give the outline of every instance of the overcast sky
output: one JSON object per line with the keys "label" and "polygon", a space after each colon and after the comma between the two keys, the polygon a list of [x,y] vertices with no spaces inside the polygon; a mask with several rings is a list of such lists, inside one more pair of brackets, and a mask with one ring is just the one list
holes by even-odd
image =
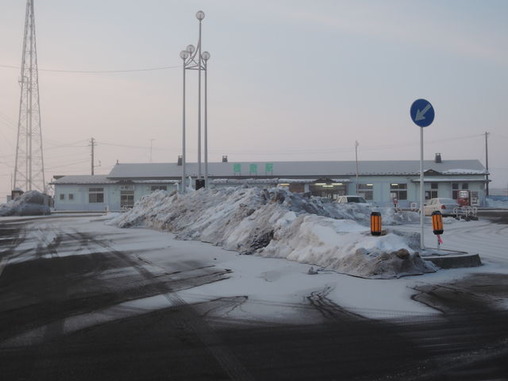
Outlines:
{"label": "overcast sky", "polygon": [[[182,99],[182,62],[179,51],[198,41],[198,22],[194,14],[201,9],[207,14],[202,24],[203,48],[211,53],[208,69],[209,162],[215,162],[225,155],[232,161],[355,160],[355,141],[359,141],[358,154],[360,160],[419,160],[420,129],[410,120],[409,109],[414,99],[426,98],[435,106],[435,123],[424,129],[425,159],[430,159],[439,151],[444,159],[478,159],[485,165],[485,132],[489,132],[489,163],[494,187],[508,188],[508,125],[506,121],[508,94],[508,2],[503,0],[438,0],[434,1],[244,0],[35,0],[38,63],[46,180],[56,175],[90,174],[90,138],[96,138],[96,174],[106,174],[118,162],[174,162],[181,153]],[[19,83],[26,1],[1,0],[0,11],[0,193],[9,193],[14,167],[20,90]],[[197,161],[197,73],[187,73],[188,161]]]}

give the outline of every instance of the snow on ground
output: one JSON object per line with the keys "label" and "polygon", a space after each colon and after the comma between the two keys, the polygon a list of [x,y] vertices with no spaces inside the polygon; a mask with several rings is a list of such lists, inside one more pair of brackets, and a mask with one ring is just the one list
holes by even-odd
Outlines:
{"label": "snow on ground", "polygon": [[[148,228],[121,229],[103,224],[113,219],[122,220],[126,215],[109,214],[105,216],[81,216],[60,218],[56,216],[37,222],[33,219],[38,229],[26,229],[34,237],[21,247],[17,247],[25,261],[33,257],[38,246],[50,246],[54,240],[52,230],[64,235],[77,233],[96,236],[101,245],[90,242],[83,250],[61,245],[55,255],[59,256],[116,251],[131,256],[148,272],[156,276],[179,270],[185,271],[199,267],[229,271],[227,279],[178,291],[178,297],[209,318],[248,324],[252,322],[308,324],[322,321],[322,316],[310,303],[315,298],[333,308],[337,306],[366,317],[378,319],[406,318],[440,314],[436,310],[412,299],[417,287],[444,284],[476,274],[508,274],[508,256],[505,251],[508,246],[508,225],[494,224],[488,221],[450,221],[445,227],[443,249],[480,252],[483,263],[482,267],[443,270],[419,276],[385,279],[368,279],[341,274],[335,271],[284,259],[242,254],[203,242],[177,239],[175,234]],[[141,314],[171,306],[172,301],[162,295],[117,304],[96,312],[67,319],[63,325],[66,332],[108,321]],[[392,227],[408,234],[419,230],[419,224],[415,222]],[[430,224],[426,223],[425,244],[428,248],[436,244]],[[357,233],[366,226],[343,219],[335,222],[357,229]],[[107,278],[116,275],[105,272],[102,276]],[[9,265],[15,262],[12,258],[3,264]],[[121,271],[134,271],[128,267]],[[3,217],[7,221],[15,217]]]}
{"label": "snow on ground", "polygon": [[[446,218],[442,249],[479,251],[483,263],[482,267],[435,271],[415,254],[415,236],[418,244],[419,215],[412,212],[395,212],[393,208],[380,209],[387,234],[381,237],[370,236],[370,209],[353,205],[340,205],[316,198],[303,197],[279,189],[265,190],[254,188],[226,188],[221,190],[202,190],[184,195],[157,192],[140,200],[130,212],[104,216],[46,221],[33,231],[35,243],[49,246],[55,239],[50,233],[55,223],[70,234],[100,232],[100,241],[111,242],[111,246],[88,245],[82,250],[71,249],[73,255],[112,250],[127,253],[138,259],[146,271],[156,276],[183,268],[207,267],[227,270],[227,279],[178,291],[178,297],[208,317],[244,323],[254,322],[303,324],[321,321],[322,316],[312,305],[312,300],[371,318],[381,319],[439,314],[436,310],[412,299],[418,287],[446,283],[477,273],[508,273],[508,259],[504,252],[508,244],[505,225],[496,225],[486,221],[460,221]],[[92,316],[79,316],[67,322],[65,327],[71,330],[100,322],[143,313],[171,306],[172,298],[144,298],[113,306]],[[436,243],[427,218],[425,238],[426,248]],[[409,273],[426,275],[411,277],[400,277]],[[72,254],[59,249],[58,256]],[[118,230],[116,226],[132,228]],[[104,273],[105,278],[116,274]],[[418,267],[422,262],[425,268]]]}
{"label": "snow on ground", "polygon": [[488,196],[486,199],[486,203],[487,207],[491,208],[495,208],[508,209],[508,196]]}
{"label": "snow on ground", "polygon": [[[309,303],[309,298],[321,297],[329,302],[366,317],[383,319],[401,317],[439,314],[435,310],[410,298],[415,293],[413,286],[417,284],[443,280],[443,276],[425,279],[418,277],[409,277],[386,279],[368,279],[340,274],[332,270],[319,270],[313,266],[279,258],[262,257],[257,255],[244,255],[202,242],[178,240],[172,233],[140,228],[134,228],[125,233],[129,237],[114,244],[117,251],[139,252],[136,256],[147,263],[151,272],[153,266],[162,269],[173,268],[175,262],[188,263],[212,263],[214,267],[230,270],[228,279],[184,290],[178,291],[178,296],[198,309],[200,304],[218,300],[233,301],[206,313],[209,318],[217,318],[245,322],[252,322],[308,324],[323,319]],[[459,270],[447,270],[448,277],[452,274],[459,278],[472,269]],[[146,303],[145,299],[130,302],[141,313]],[[93,224],[88,222],[78,230],[94,229]],[[167,301],[159,305],[145,307],[148,309],[167,307]],[[103,230],[106,234],[112,227],[104,226]],[[440,273],[426,274],[425,278],[439,274]]]}
{"label": "snow on ground", "polygon": [[[163,268],[175,262],[211,260],[216,267],[230,270],[230,278],[178,292],[180,297],[197,308],[203,303],[220,300],[230,301],[224,306],[205,313],[210,317],[248,322],[285,323],[306,324],[321,319],[310,305],[309,299],[316,297],[352,312],[369,318],[380,319],[405,318],[440,314],[437,310],[412,299],[416,288],[421,286],[446,283],[478,273],[508,273],[508,257],[502,249],[508,246],[508,237],[502,234],[508,227],[493,224],[487,221],[458,221],[454,219],[448,222],[445,228],[443,248],[453,250],[481,251],[483,266],[479,267],[444,270],[419,276],[385,279],[356,277],[281,258],[264,257],[259,255],[243,255],[201,242],[177,240],[172,233],[136,228],[129,231],[131,239],[124,242],[125,248],[116,245],[117,250],[141,251],[139,256],[148,263]],[[435,246],[435,237],[428,222],[425,234],[426,247]],[[395,227],[408,233],[419,231],[419,224],[415,222]],[[141,308],[145,300],[140,300],[135,306]],[[338,223],[351,224],[346,219]],[[165,246],[164,250],[153,250]]]}
{"label": "snow on ground", "polygon": [[50,209],[48,205],[48,196],[45,195],[37,191],[28,191],[15,199],[0,205],[0,216],[18,216],[41,215],[45,215],[50,214]]}
{"label": "snow on ground", "polygon": [[[389,231],[384,235],[375,237],[370,234],[370,208],[362,205],[340,205],[320,198],[308,197],[277,188],[266,190],[255,188],[244,188],[204,189],[182,195],[160,191],[144,197],[128,212],[113,219],[111,223],[122,227],[143,226],[173,232],[181,239],[202,241],[244,254],[254,254],[266,257],[281,258],[312,265],[325,269],[367,278],[389,278],[433,272],[437,270],[433,264],[422,259],[414,249],[414,235],[401,235]],[[398,224],[419,219],[416,212],[393,212],[392,208],[380,209],[385,224]]]}

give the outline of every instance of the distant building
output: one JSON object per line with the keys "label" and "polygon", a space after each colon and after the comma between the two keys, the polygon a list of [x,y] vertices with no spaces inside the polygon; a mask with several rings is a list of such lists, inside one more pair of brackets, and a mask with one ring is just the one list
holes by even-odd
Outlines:
{"label": "distant building", "polygon": [[[284,187],[293,192],[307,192],[313,195],[334,199],[341,195],[350,194],[359,194],[364,196],[368,201],[380,206],[393,205],[395,199],[400,207],[409,207],[419,201],[419,161],[358,161],[358,174],[355,161],[240,162],[230,162],[224,160],[217,163],[208,163],[208,173],[209,187],[241,186],[246,185],[262,187]],[[182,167],[180,163],[150,163],[116,164],[109,175],[81,176],[55,176],[53,183],[55,190],[55,210],[60,211],[119,211],[130,207],[143,196],[156,190],[177,191],[181,185]],[[424,162],[425,199],[440,197],[457,199],[467,197],[470,205],[482,205],[485,198],[486,170],[478,160],[443,160],[438,155],[435,160]],[[186,173],[193,185],[198,175],[198,163],[186,163]]]}

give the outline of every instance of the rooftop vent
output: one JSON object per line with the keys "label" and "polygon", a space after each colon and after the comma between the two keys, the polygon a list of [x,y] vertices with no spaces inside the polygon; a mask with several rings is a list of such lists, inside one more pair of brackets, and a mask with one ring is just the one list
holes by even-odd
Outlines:
{"label": "rooftop vent", "polygon": [[222,157],[222,161],[223,163],[227,163],[228,161],[228,157],[227,155],[223,155]]}
{"label": "rooftop vent", "polygon": [[435,156],[435,163],[442,163],[441,153],[440,155],[440,153],[436,153]]}
{"label": "rooftop vent", "polygon": [[182,166],[182,155],[179,155],[178,157],[177,164],[178,166]]}

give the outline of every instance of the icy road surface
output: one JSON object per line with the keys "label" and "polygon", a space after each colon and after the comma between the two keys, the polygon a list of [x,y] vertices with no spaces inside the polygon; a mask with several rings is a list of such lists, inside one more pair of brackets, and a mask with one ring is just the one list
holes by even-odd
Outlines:
{"label": "icy road surface", "polygon": [[[123,229],[105,225],[103,217],[84,216],[25,219],[5,218],[0,220],[0,371],[7,380],[47,380],[234,379],[244,380],[347,379],[448,379],[453,380],[506,379],[508,354],[507,298],[508,294],[507,226],[483,221],[445,224],[444,248],[480,252],[484,266],[469,269],[441,270],[431,274],[387,280],[364,279],[327,271],[309,271],[311,266],[286,260],[239,254],[204,243],[175,240],[171,234],[141,228]],[[434,237],[428,232],[428,245],[433,244]],[[401,229],[419,229],[413,225]]]}

